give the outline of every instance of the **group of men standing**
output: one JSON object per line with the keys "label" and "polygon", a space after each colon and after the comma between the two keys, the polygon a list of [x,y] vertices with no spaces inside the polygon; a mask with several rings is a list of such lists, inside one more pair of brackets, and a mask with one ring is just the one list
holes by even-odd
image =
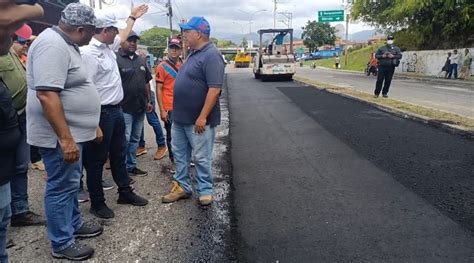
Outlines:
{"label": "group of men standing", "polygon": [[[136,54],[138,36],[132,29],[135,21],[148,11],[146,4],[134,7],[125,23],[120,23],[112,13],[94,13],[94,9],[79,3],[68,4],[62,12],[58,26],[47,29],[39,35],[29,49],[26,69],[27,97],[26,110],[15,109],[11,100],[10,87],[1,82],[2,129],[0,133],[7,138],[0,146],[2,161],[9,175],[0,177],[0,258],[6,261],[5,242],[5,232],[10,216],[4,205],[10,198],[2,198],[10,193],[10,178],[16,176],[13,168],[16,158],[11,156],[15,142],[25,137],[28,144],[38,147],[47,172],[47,180],[44,200],[48,237],[51,241],[53,257],[74,260],[83,260],[92,256],[94,249],[77,241],[77,237],[86,238],[98,236],[103,232],[102,226],[83,222],[80,212],[77,197],[84,166],[91,203],[90,212],[99,218],[114,218],[114,212],[106,205],[102,184],[102,175],[105,162],[109,159],[113,178],[118,187],[118,203],[139,206],[147,205],[148,201],[135,193],[130,176],[145,176],[147,172],[137,168],[136,153],[142,132],[145,114],[155,111],[153,94],[150,89],[151,71],[143,59]],[[209,40],[210,24],[202,17],[193,17],[188,23],[180,25],[185,39],[190,49],[190,54],[181,66],[181,40],[175,37],[169,41],[167,58],[156,68],[156,102],[166,129],[167,145],[158,150],[163,155],[168,148],[173,170],[176,171],[171,192],[162,198],[163,204],[190,197],[192,191],[189,169],[192,155],[196,166],[197,191],[201,205],[208,205],[212,203],[213,185],[211,167],[215,128],[220,122],[219,97],[223,83],[224,63],[221,54]],[[22,129],[20,115],[26,112]]]}

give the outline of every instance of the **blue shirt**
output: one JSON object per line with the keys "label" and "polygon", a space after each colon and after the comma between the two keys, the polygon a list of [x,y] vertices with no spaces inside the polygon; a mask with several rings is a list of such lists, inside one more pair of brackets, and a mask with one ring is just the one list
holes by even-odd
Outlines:
{"label": "blue shirt", "polygon": [[[182,66],[179,71],[175,81],[173,107],[173,121],[181,124],[188,125],[194,124],[200,114],[205,102],[209,87],[213,87],[222,88],[224,80],[224,71],[225,65],[221,54],[213,44],[210,42],[200,49],[192,51],[187,60]],[[207,118],[207,125],[214,127],[220,124],[220,106],[219,99]]]}

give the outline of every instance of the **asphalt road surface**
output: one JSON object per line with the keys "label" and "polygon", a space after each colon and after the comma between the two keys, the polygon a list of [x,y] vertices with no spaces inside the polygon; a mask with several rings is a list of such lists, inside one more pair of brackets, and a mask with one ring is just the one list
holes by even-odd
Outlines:
{"label": "asphalt road surface", "polygon": [[[474,82],[470,81],[437,79],[408,79],[395,75],[389,92],[389,96],[395,99],[419,105],[425,106],[474,118]],[[304,77],[331,84],[344,87],[349,87],[372,94],[375,87],[376,76],[366,76],[362,73],[356,73],[323,69],[297,68],[297,75]]]}
{"label": "asphalt road surface", "polygon": [[[248,70],[233,70],[227,75],[230,115],[231,151],[233,171],[233,197],[235,221],[234,240],[238,261],[245,262],[474,262],[474,143],[471,139],[420,123],[383,112],[367,104],[291,82],[261,82],[254,79]],[[396,96],[400,80],[396,80],[392,95]],[[340,77],[336,81],[351,83],[356,81]],[[325,72],[332,75],[339,73]]]}

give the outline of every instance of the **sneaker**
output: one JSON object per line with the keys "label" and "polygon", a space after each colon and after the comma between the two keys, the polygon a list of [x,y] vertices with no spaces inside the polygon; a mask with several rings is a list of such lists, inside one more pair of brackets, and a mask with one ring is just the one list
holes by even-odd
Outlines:
{"label": "sneaker", "polygon": [[108,207],[107,206],[105,203],[102,203],[102,204],[94,206],[95,205],[91,205],[89,212],[99,218],[106,219],[114,218],[115,215],[114,214],[113,210]]}
{"label": "sneaker", "polygon": [[154,156],[154,160],[159,160],[165,157],[167,152],[168,152],[168,149],[166,145],[164,146],[158,147],[158,148]]}
{"label": "sneaker", "polygon": [[91,200],[90,199],[89,195],[87,191],[83,189],[80,189],[79,193],[78,191],[78,202],[81,203],[87,202]]}
{"label": "sneaker", "polygon": [[136,155],[137,157],[143,155],[147,153],[147,149],[145,147],[139,146],[138,148],[137,146]]}
{"label": "sneaker", "polygon": [[31,168],[34,170],[45,171],[45,167],[43,161],[41,160],[36,162],[31,164]]}
{"label": "sneaker", "polygon": [[143,177],[148,175],[148,172],[140,170],[141,169],[135,168],[133,170],[128,172],[129,176],[132,176]]}
{"label": "sneaker", "polygon": [[212,196],[213,195],[203,195],[199,197],[199,201],[201,206],[207,206],[211,204],[213,199]]}
{"label": "sneaker", "polygon": [[14,215],[11,218],[11,226],[14,227],[32,226],[37,225],[45,225],[46,223],[41,216],[33,212],[29,211],[20,214]]}
{"label": "sneaker", "polygon": [[389,96],[386,94],[382,94],[382,97],[387,98]]}
{"label": "sneaker", "polygon": [[170,171],[172,174],[176,173],[176,165],[174,162],[171,164]]}
{"label": "sneaker", "polygon": [[118,204],[130,204],[134,206],[144,206],[148,204],[148,200],[139,196],[132,191],[128,193],[123,193],[119,194],[119,197],[117,201]]}
{"label": "sneaker", "polygon": [[178,182],[174,181],[172,182],[173,186],[172,189],[170,193],[162,197],[162,203],[168,203],[175,202],[181,199],[186,199],[190,197],[191,195],[191,193],[189,193],[185,192],[183,188],[180,186]]}
{"label": "sneaker", "polygon": [[114,185],[111,183],[105,180],[102,180],[102,187],[104,191],[110,190],[114,188]]}
{"label": "sneaker", "polygon": [[90,238],[95,237],[101,235],[103,231],[103,227],[99,225],[90,223],[83,223],[81,227],[76,231],[74,232],[74,236],[77,238]]}
{"label": "sneaker", "polygon": [[68,247],[62,250],[56,252],[52,250],[52,255],[54,258],[61,259],[66,259],[70,260],[79,261],[85,260],[91,257],[94,253],[94,249],[87,245],[82,244],[77,241],[77,240]]}

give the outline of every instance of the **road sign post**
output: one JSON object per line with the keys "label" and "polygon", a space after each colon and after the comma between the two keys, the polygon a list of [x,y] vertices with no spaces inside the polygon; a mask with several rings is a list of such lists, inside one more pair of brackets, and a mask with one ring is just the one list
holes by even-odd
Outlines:
{"label": "road sign post", "polygon": [[325,11],[319,11],[318,14],[318,22],[340,22],[344,21],[344,10],[327,10]]}

